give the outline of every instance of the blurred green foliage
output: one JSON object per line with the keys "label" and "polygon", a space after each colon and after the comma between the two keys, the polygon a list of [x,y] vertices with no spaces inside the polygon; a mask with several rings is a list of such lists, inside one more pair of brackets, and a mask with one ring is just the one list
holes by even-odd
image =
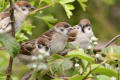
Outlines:
{"label": "blurred green foliage", "polygon": [[5,45],[8,50],[8,52],[9,52],[11,56],[15,57],[19,52],[20,48],[19,43],[15,40],[17,39],[15,39],[11,36],[7,34],[0,34],[0,41]]}

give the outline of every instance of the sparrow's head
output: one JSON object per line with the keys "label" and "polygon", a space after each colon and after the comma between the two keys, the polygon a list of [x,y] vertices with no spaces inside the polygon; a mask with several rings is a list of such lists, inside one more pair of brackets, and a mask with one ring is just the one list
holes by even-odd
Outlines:
{"label": "sparrow's head", "polygon": [[72,26],[71,25],[65,22],[60,22],[56,24],[54,28],[55,31],[63,35],[67,35],[68,36],[70,32],[70,29],[68,29]]}
{"label": "sparrow's head", "polygon": [[25,1],[17,1],[16,4],[25,14],[28,14],[30,11],[35,10],[35,6],[34,8],[29,2]]}
{"label": "sparrow's head", "polygon": [[49,55],[49,46],[48,41],[49,43],[48,39],[40,37],[40,38],[37,39],[36,43],[36,47],[40,53],[46,53],[44,54],[48,53]]}
{"label": "sparrow's head", "polygon": [[79,30],[80,28],[83,33],[87,34],[87,35],[90,39],[93,35],[94,36],[91,25],[90,21],[87,19],[83,19],[81,20],[80,21],[79,27],[80,26]]}

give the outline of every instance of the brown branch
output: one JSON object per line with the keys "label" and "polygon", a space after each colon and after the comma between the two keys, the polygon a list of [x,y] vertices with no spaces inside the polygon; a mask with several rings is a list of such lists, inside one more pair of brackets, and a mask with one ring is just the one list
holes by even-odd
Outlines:
{"label": "brown branch", "polygon": [[[14,57],[10,56],[9,64],[8,67],[7,76],[6,80],[10,80],[10,77],[12,72],[12,68],[13,58]],[[13,4],[12,0],[8,0],[10,1],[10,9],[11,7],[10,13],[10,17],[11,21],[14,21],[14,11]],[[12,36],[15,37],[15,31],[14,22],[11,23],[12,32]]]}
{"label": "brown branch", "polygon": [[11,55],[10,57],[8,69],[7,76],[6,80],[10,80],[11,72],[12,74],[12,69],[13,57]]}
{"label": "brown branch", "polygon": [[38,8],[31,12],[31,14],[34,14],[39,11],[46,8],[50,7],[54,5],[54,3],[52,3],[50,4],[40,8]]}
{"label": "brown branch", "polygon": [[120,37],[120,34],[119,34],[113,38],[102,47],[96,48],[95,47],[93,51],[95,52],[99,52],[103,49],[107,47],[113,43],[114,41]]}
{"label": "brown branch", "polygon": [[10,9],[11,7],[10,14],[11,23],[12,31],[12,36],[15,37],[15,32],[14,21],[15,21],[14,18],[14,8],[12,0],[8,0],[10,1]]}
{"label": "brown branch", "polygon": [[103,48],[106,48],[107,47],[117,39],[120,37],[120,34],[116,36],[111,40],[109,42],[105,44]]}
{"label": "brown branch", "polygon": [[62,56],[64,56],[71,50],[69,49],[65,49],[65,50],[59,53],[58,54]]}
{"label": "brown branch", "polygon": [[32,69],[24,75],[22,79],[23,80],[28,80],[31,76],[34,70],[35,69]]}

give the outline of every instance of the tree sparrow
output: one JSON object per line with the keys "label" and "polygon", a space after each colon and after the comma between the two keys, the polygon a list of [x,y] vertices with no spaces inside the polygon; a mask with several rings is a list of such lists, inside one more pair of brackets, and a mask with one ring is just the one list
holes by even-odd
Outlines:
{"label": "tree sparrow", "polygon": [[[23,62],[28,65],[35,62],[37,59],[34,59],[34,57],[39,57],[39,53],[40,55],[41,53],[46,55],[49,56],[49,43],[47,42],[49,42],[47,38],[43,37],[39,37],[38,40],[39,38],[38,44],[39,42],[39,46],[36,46],[36,41],[37,39],[22,43],[21,46],[20,54],[18,54],[18,58]],[[39,50],[37,49],[40,48]]]}
{"label": "tree sparrow", "polygon": [[[36,9],[26,1],[19,1],[15,3],[14,6],[14,12],[15,22],[14,23],[15,27],[15,31],[18,31],[22,26],[26,17],[29,13],[30,11]],[[10,20],[10,12],[9,14],[10,8],[7,8],[6,10],[0,13],[0,34],[11,32],[11,24],[9,24],[13,21]]]}
{"label": "tree sparrow", "polygon": [[[63,50],[64,49],[68,39],[69,35],[70,32],[69,27],[71,27],[68,23],[64,22],[59,22],[61,23],[57,23],[54,27],[53,29],[49,30],[39,37],[45,36],[44,37],[48,39],[50,47],[49,46],[50,52],[50,54],[57,53]],[[38,51],[40,49],[39,46],[40,45],[39,40],[41,39],[38,39],[36,43],[37,43],[37,45]]]}
{"label": "tree sparrow", "polygon": [[76,25],[72,28],[70,29],[72,29],[70,34],[69,37],[68,42],[70,42],[73,46],[74,48],[79,47],[80,48],[87,49],[88,47],[89,45],[90,47],[90,40],[92,36],[93,38],[94,34],[95,33],[93,33],[91,25],[89,20],[87,19],[83,19],[79,21],[81,22],[77,25]]}
{"label": "tree sparrow", "polygon": [[33,58],[33,56],[37,56],[41,53],[45,53],[43,54],[49,55],[53,53],[57,53],[63,50],[64,49],[67,42],[68,38],[70,32],[69,27],[71,27],[68,23],[64,22],[59,22],[61,23],[58,23],[54,26],[55,27],[47,31],[41,35],[37,39],[26,42],[21,44],[21,51],[19,55],[18,54],[19,59],[23,61],[23,62],[28,64],[32,62],[33,62],[32,56]]}

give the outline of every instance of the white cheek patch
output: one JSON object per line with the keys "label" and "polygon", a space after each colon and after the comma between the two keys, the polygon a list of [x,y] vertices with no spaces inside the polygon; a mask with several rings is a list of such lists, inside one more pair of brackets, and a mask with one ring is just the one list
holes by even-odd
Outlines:
{"label": "white cheek patch", "polygon": [[84,31],[86,32],[84,33],[91,33],[92,31],[91,27],[86,27]]}
{"label": "white cheek patch", "polygon": [[86,33],[89,38],[90,38],[94,36],[93,32],[91,27],[86,27],[84,31],[85,31],[85,35]]}
{"label": "white cheek patch", "polygon": [[41,53],[46,53],[46,51],[44,47],[41,48],[40,47],[38,51]]}
{"label": "white cheek patch", "polygon": [[50,50],[46,51],[45,47],[41,47],[43,48],[39,48],[38,52],[39,50],[39,53],[49,55],[49,51]]}

